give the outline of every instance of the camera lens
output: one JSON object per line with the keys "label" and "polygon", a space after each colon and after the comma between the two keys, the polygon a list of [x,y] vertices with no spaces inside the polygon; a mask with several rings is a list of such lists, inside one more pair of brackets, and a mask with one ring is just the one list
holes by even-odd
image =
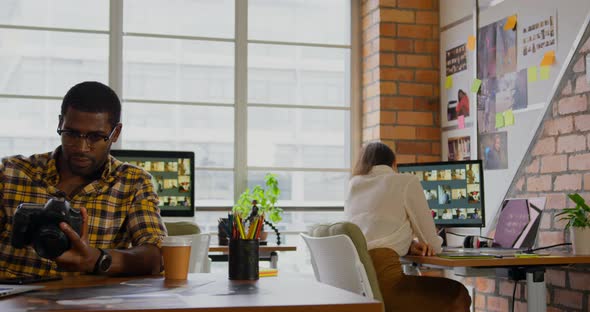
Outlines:
{"label": "camera lens", "polygon": [[42,226],[39,230],[36,236],[33,241],[33,246],[38,255],[41,257],[49,259],[53,259],[59,256],[71,247],[70,246],[69,240],[66,236],[58,227],[49,225],[47,226]]}

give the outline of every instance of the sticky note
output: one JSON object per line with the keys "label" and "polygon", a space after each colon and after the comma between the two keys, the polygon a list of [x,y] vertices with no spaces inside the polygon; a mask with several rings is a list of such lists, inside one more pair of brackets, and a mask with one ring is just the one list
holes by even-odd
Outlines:
{"label": "sticky note", "polygon": [[513,112],[511,109],[504,112],[504,124],[505,126],[509,126],[514,125],[514,117]]}
{"label": "sticky note", "polygon": [[452,88],[453,85],[453,81],[452,76],[447,76],[446,79],[445,88],[448,89]]}
{"label": "sticky note", "polygon": [[465,127],[465,117],[463,115],[459,115],[461,116],[458,116],[458,125],[459,129],[464,129]]}
{"label": "sticky note", "polygon": [[538,71],[536,66],[532,66],[528,68],[528,81],[529,83],[534,82],[538,81],[537,80],[538,75]]}
{"label": "sticky note", "polygon": [[550,76],[550,66],[541,66],[540,69],[540,80],[549,80]]}
{"label": "sticky note", "polygon": [[508,17],[506,22],[504,26],[504,30],[514,30],[516,26],[517,22],[517,15],[513,15],[509,17]]}
{"label": "sticky note", "polygon": [[542,60],[540,65],[543,66],[549,66],[555,63],[555,51],[550,51],[546,52]]}
{"label": "sticky note", "polygon": [[476,78],[477,79],[474,79],[471,90],[472,93],[477,93],[479,90],[482,83],[482,81]]}
{"label": "sticky note", "polygon": [[473,51],[475,50],[476,38],[475,36],[471,35],[468,37],[467,46],[467,47],[469,51]]}
{"label": "sticky note", "polygon": [[503,128],[504,126],[504,117],[503,113],[499,112],[501,113],[496,113],[496,121],[495,128]]}

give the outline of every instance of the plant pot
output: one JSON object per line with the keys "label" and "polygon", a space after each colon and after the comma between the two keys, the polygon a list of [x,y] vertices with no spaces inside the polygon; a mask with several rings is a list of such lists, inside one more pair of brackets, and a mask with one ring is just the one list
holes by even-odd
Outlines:
{"label": "plant pot", "polygon": [[570,237],[572,244],[572,250],[575,255],[590,255],[590,227],[581,228],[579,227],[570,227]]}

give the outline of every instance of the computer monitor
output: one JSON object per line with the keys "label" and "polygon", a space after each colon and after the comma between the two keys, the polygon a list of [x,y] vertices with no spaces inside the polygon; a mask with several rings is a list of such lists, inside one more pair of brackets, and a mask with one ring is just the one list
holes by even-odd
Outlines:
{"label": "computer monitor", "polygon": [[432,213],[436,225],[446,227],[483,227],[485,223],[484,193],[483,169],[481,160],[469,160],[465,161],[421,163],[413,164],[398,164],[398,172],[412,174],[418,177],[423,187],[425,196]]}
{"label": "computer monitor", "polygon": [[162,217],[179,216],[194,216],[194,204],[195,174],[194,167],[195,157],[194,152],[176,151],[123,150],[111,150],[111,155],[120,160],[142,168],[151,173],[154,188],[159,198],[159,206]]}

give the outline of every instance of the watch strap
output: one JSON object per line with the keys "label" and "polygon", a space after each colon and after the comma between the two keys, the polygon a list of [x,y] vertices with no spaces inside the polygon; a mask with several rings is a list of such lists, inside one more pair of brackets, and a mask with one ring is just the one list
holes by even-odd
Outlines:
{"label": "watch strap", "polygon": [[104,257],[105,257],[106,253],[103,249],[99,248],[97,248],[100,252],[100,253],[99,257],[98,257],[93,269],[92,274],[99,274],[100,272],[99,273],[100,264]]}

